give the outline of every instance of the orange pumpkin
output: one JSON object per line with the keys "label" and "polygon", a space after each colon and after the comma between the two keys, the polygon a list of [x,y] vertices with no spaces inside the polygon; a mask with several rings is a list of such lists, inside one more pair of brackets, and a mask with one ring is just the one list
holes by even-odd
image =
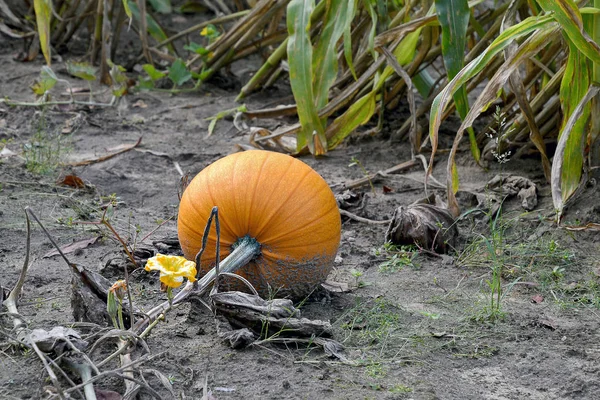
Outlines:
{"label": "orange pumpkin", "polygon": [[[268,295],[270,286],[279,295],[289,295],[296,298],[305,296],[328,276],[339,245],[341,230],[340,214],[333,193],[322,177],[305,163],[288,155],[260,150],[252,150],[226,156],[205,168],[194,178],[186,189],[181,200],[178,219],[178,235],[185,257],[193,261],[201,246],[204,228],[214,205],[219,208],[221,258],[225,257],[240,244],[260,245],[260,253],[236,272],[250,281],[263,296]],[[202,256],[198,269],[205,273],[214,266],[216,235],[214,227],[210,231],[206,249]],[[252,238],[256,241],[249,241],[243,239]]]}

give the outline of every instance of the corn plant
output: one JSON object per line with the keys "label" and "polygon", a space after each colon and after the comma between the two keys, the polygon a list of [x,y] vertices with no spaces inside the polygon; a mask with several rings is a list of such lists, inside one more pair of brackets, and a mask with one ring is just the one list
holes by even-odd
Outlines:
{"label": "corn plant", "polygon": [[[295,100],[294,105],[242,112],[249,119],[296,115],[299,123],[285,125],[272,132],[261,130],[263,135],[252,139],[259,146],[286,135],[296,137],[295,153],[326,154],[368,121],[376,122],[373,133],[382,129],[387,113],[406,99],[412,114],[392,136],[409,142],[413,154],[431,149],[431,162],[437,153],[441,123],[456,111],[462,122],[452,146],[446,170],[449,208],[459,214],[455,194],[459,187],[459,172],[454,159],[466,131],[473,158],[483,166],[496,154],[512,152],[514,158],[532,153],[540,154],[541,166],[550,185],[558,217],[586,180],[586,171],[600,161],[598,102],[596,85],[600,72],[600,0],[518,0],[485,2],[478,0],[275,0],[206,2],[223,15],[169,35],[159,24],[161,12],[175,12],[167,0],[150,0],[148,8],[143,0],[99,0],[84,2],[77,0],[33,0],[29,16],[15,13],[5,21],[26,30],[24,21],[36,21],[39,46],[50,64],[50,49],[66,43],[92,17],[94,22],[90,43],[90,61],[100,65],[100,79],[108,82],[107,65],[115,57],[120,32],[130,26],[139,34],[141,51],[138,59],[154,67],[158,58],[178,68],[181,85],[193,78],[192,91],[229,64],[259,53],[265,61],[239,92],[239,100],[262,88],[268,87],[287,75]],[[495,143],[486,136],[490,127],[476,131],[472,123],[493,104],[507,120]],[[219,34],[197,44],[188,37],[203,31],[211,23]],[[429,114],[429,136],[421,137],[417,120]],[[156,76],[167,76],[171,71],[158,69]],[[415,89],[422,96],[418,106],[414,96]],[[430,161],[427,176],[432,181]]]}

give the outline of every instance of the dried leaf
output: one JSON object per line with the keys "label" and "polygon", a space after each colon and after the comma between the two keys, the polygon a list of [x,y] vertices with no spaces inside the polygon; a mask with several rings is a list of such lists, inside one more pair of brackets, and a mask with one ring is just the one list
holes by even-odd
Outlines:
{"label": "dried leaf", "polygon": [[600,223],[587,223],[586,225],[580,226],[565,226],[566,229],[572,231],[588,231],[586,230],[595,231],[600,231]]}
{"label": "dried leaf", "polygon": [[141,144],[142,138],[141,136],[136,143],[132,144],[122,144],[111,149],[108,150],[114,152],[97,158],[78,161],[67,163],[67,165],[72,166],[78,166],[87,165],[99,162],[105,161],[115,156],[131,150],[135,148]]}
{"label": "dried leaf", "polygon": [[330,292],[339,293],[346,293],[351,291],[352,290],[348,284],[349,283],[343,282],[337,282],[329,280],[327,280],[320,285],[326,290]]}
{"label": "dried leaf", "polygon": [[531,301],[534,303],[538,304],[543,302],[544,301],[544,297],[538,294],[533,296],[532,295]]}
{"label": "dried leaf", "polygon": [[145,108],[149,107],[148,106],[143,100],[139,99],[134,104],[133,102],[132,107]]}
{"label": "dried leaf", "polygon": [[458,231],[453,217],[447,209],[427,204],[414,204],[407,207],[401,206],[396,209],[393,215],[392,219],[385,236],[386,242],[390,242],[397,245],[407,245],[416,244],[428,250],[440,252],[445,252],[454,247]]}
{"label": "dried leaf", "polygon": [[76,188],[84,188],[85,184],[82,179],[75,175],[67,175],[61,180],[57,183],[64,185],[69,186]]}
{"label": "dried leaf", "polygon": [[[65,254],[73,253],[75,251],[84,249],[96,243],[100,238],[99,236],[92,238],[83,240],[61,247],[62,252]],[[48,258],[60,254],[57,249],[52,250],[48,252],[49,253],[44,254],[43,258]]]}

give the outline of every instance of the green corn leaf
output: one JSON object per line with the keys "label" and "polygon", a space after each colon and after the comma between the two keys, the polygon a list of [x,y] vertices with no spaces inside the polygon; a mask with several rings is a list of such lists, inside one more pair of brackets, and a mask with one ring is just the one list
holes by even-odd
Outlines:
{"label": "green corn leaf", "polygon": [[37,30],[40,43],[40,47],[46,61],[47,65],[51,65],[50,31],[51,17],[51,5],[50,0],[34,0],[34,9],[36,18]]}
{"label": "green corn leaf", "polygon": [[[589,89],[591,72],[589,62],[586,57],[571,40],[566,38],[570,51],[560,89],[560,99],[564,117],[559,137],[564,134],[564,130],[568,120]],[[561,175],[561,186],[562,202],[566,201],[576,190],[581,179],[587,133],[587,123],[591,109],[591,104],[587,104],[582,110],[579,119],[572,126],[565,144]]]}
{"label": "green corn leaf", "polygon": [[582,118],[584,111],[591,99],[598,95],[600,91],[600,87],[594,84],[589,87],[585,95],[580,101],[575,108],[561,131],[553,161],[551,185],[553,202],[558,215],[558,221],[560,219],[565,202],[568,198],[562,191],[563,183],[562,185],[563,169],[564,163],[566,159],[566,148],[573,128]]}
{"label": "green corn leaf", "polygon": [[356,5],[356,0],[349,0],[347,6],[348,10],[345,14],[346,18],[343,22],[344,26],[343,40],[344,50],[344,56],[347,64],[355,80],[358,79],[355,71],[352,56],[351,25],[355,15]]}
{"label": "green corn leaf", "polygon": [[[146,15],[147,27],[148,31],[153,38],[159,43],[164,41],[168,39],[167,35],[155,19],[148,12]],[[140,21],[140,13],[139,8],[135,2],[136,1],[129,0],[128,3],[129,7],[134,18],[138,21]],[[167,46],[170,51],[174,52],[174,47],[170,44]]]}
{"label": "green corn leaf", "polygon": [[67,72],[71,75],[88,81],[92,81],[96,79],[96,75],[97,69],[90,64],[84,62],[76,63],[66,62]]}
{"label": "green corn leaf", "polygon": [[[464,131],[472,125],[477,116],[489,106],[500,94],[504,85],[515,71],[524,61],[528,60],[535,54],[536,54],[558,36],[559,29],[556,23],[548,23],[547,25],[539,29],[519,46],[489,80],[488,83],[479,96],[457,131],[451,151],[448,158],[447,171],[447,185],[448,207],[454,215],[459,215],[459,208],[455,195],[455,187],[457,183],[453,176],[455,165],[455,156],[460,142],[463,136]],[[456,79],[470,66],[467,66],[454,78]],[[445,94],[449,98],[451,93]],[[429,169],[427,177],[431,173]]]}
{"label": "green corn leaf", "polygon": [[172,12],[172,8],[171,1],[169,0],[149,0],[149,2],[154,10],[159,13],[164,14],[169,14]]}
{"label": "green corn leaf", "polygon": [[[452,79],[464,67],[464,57],[466,45],[467,32],[470,16],[470,10],[467,0],[436,0],[435,3],[437,11],[438,19],[442,28],[442,53],[448,79]],[[459,115],[462,120],[467,115],[469,108],[466,89],[463,84],[454,94],[453,97],[456,108]],[[472,154],[476,161],[479,162],[480,154],[473,128],[468,130]]]}
{"label": "green corn leaf", "polygon": [[133,16],[132,13],[131,9],[129,5],[129,0],[122,0],[123,7],[126,14],[129,20],[131,21]]}
{"label": "green corn leaf", "polygon": [[184,61],[178,58],[168,69],[169,73],[168,72],[168,77],[175,85],[180,86],[191,79],[192,79],[192,75],[189,70],[188,70]]}
{"label": "green corn leaf", "polygon": [[149,64],[144,64],[142,67],[144,70],[148,75],[152,81],[156,81],[165,77],[167,74],[163,72],[157,70],[153,65]]}
{"label": "green corn leaf", "polygon": [[328,143],[330,150],[334,148],[340,143],[359,126],[364,124],[370,120],[374,113],[376,108],[376,92],[372,91],[353,103],[344,114],[334,120],[327,130]]}
{"label": "green corn leaf", "polygon": [[430,115],[430,127],[429,132],[432,145],[431,161],[428,174],[430,174],[433,163],[433,159],[437,150],[438,140],[438,133],[444,111],[452,99],[453,94],[462,86],[479,73],[490,63],[495,56],[515,40],[553,23],[552,16],[545,15],[526,18],[520,23],[512,26],[503,32],[477,57],[461,70],[435,98],[432,103]]}
{"label": "green corn leaf", "polygon": [[376,35],[378,18],[376,13],[370,0],[363,0],[363,3],[367,12],[371,18],[371,27],[368,36],[368,50],[372,55],[375,60],[377,56],[374,49],[374,40]]}
{"label": "green corn leaf", "polygon": [[312,57],[313,51],[309,36],[310,28],[310,16],[314,7],[314,0],[292,0],[289,4],[287,10],[288,45],[287,49],[290,81],[297,107],[301,128],[297,135],[297,150],[299,151],[307,146],[312,154],[319,155],[326,153],[327,149],[327,140],[324,134],[324,130],[314,102]]}
{"label": "green corn leaf", "polygon": [[346,0],[327,0],[327,2],[323,29],[319,37],[319,41],[314,52],[313,59],[313,74],[315,72],[313,88],[315,96],[315,105],[317,110],[321,110],[328,102],[328,98],[329,90],[336,78],[338,70],[337,49],[337,44],[342,35],[345,28],[344,24],[347,19],[346,15],[349,9],[343,4]]}
{"label": "green corn leaf", "polygon": [[547,12],[551,12],[553,17],[561,26],[566,35],[578,49],[581,52],[595,63],[600,65],[600,45],[593,40],[585,31],[581,14],[577,6],[573,0],[538,0],[538,4]]}

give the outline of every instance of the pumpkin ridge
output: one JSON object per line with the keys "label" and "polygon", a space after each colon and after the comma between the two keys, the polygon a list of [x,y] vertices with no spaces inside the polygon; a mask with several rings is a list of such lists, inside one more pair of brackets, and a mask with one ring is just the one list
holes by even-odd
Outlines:
{"label": "pumpkin ridge", "polygon": [[[262,163],[261,164],[259,169],[258,167],[258,171],[257,176],[261,176],[266,163],[267,163],[268,157],[263,157]],[[250,196],[250,201],[249,212],[252,213],[254,208],[254,200],[255,196]],[[256,179],[251,193],[255,193],[260,181],[260,179]],[[248,225],[248,230],[249,232],[250,228]],[[249,222],[250,218],[248,218]]]}
{"label": "pumpkin ridge", "polygon": [[[210,200],[211,204],[211,208],[217,205],[217,203],[214,199],[211,190],[212,183],[210,178],[213,176],[209,175],[213,168],[212,169],[213,163],[206,168],[211,168],[207,177],[206,187],[208,196]],[[220,225],[225,226],[228,231],[232,233],[233,236],[236,236],[236,232],[228,223],[228,218],[220,213],[219,218]],[[214,227],[211,227],[209,234],[209,237],[214,230],[216,236],[216,231]],[[208,215],[207,218],[208,220]],[[216,243],[216,238],[215,241]]]}
{"label": "pumpkin ridge", "polygon": [[[305,220],[303,222],[303,226],[307,226],[312,224],[317,220],[322,218],[331,212],[335,208],[337,208],[337,203],[332,202],[332,206],[324,212],[316,216],[309,221]],[[288,236],[296,230],[293,227],[290,231],[283,232],[276,236],[268,238],[268,240],[265,240],[266,243],[275,242],[279,240],[284,237]],[[327,189],[330,190],[327,185],[323,190]],[[305,242],[303,245],[304,246],[308,245]],[[313,243],[318,243],[317,241]],[[289,247],[294,247],[293,245]],[[287,247],[289,246],[284,246]]]}
{"label": "pumpkin ridge", "polygon": [[[300,179],[296,182],[296,186],[289,193],[285,200],[281,202],[276,209],[272,210],[270,214],[266,217],[260,218],[263,222],[260,228],[259,228],[254,236],[257,240],[269,226],[274,216],[286,205],[290,198],[294,195],[301,185],[302,181],[313,171],[309,169],[305,175]],[[280,179],[277,184],[278,185],[286,178],[290,169],[293,165],[293,158],[288,164],[285,172]],[[261,243],[270,241],[270,238],[262,238],[259,242]]]}

